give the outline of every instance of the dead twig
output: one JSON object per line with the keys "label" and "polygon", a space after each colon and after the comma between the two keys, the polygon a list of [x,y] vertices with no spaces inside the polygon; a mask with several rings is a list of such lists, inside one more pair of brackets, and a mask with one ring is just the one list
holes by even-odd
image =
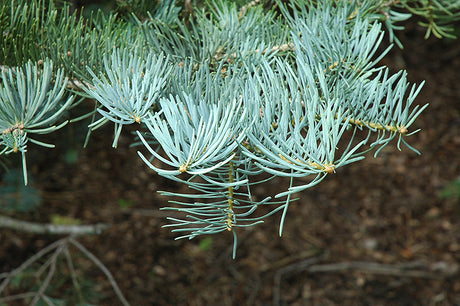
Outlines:
{"label": "dead twig", "polygon": [[[393,264],[384,264],[372,262],[362,262],[358,261],[356,262],[348,262],[314,265],[307,268],[306,271],[310,273],[327,272],[331,272],[358,271],[366,273],[403,277],[437,279],[443,279],[452,276],[458,272],[458,267],[446,265],[443,266],[438,264],[429,264],[418,261],[405,263]],[[417,270],[413,268],[418,267]]]}
{"label": "dead twig", "polygon": [[[57,248],[61,245],[68,243],[67,238],[62,239],[58,240],[46,247],[41,250],[35,254],[23,263],[17,268],[8,273],[4,273],[0,274],[0,279],[3,278],[5,279],[0,283],[0,295],[14,276],[18,276],[17,275],[22,272],[28,267],[39,259],[44,256],[48,253]],[[0,302],[4,301],[0,298]]]}
{"label": "dead twig", "polygon": [[[23,293],[7,296],[3,298],[0,298],[0,303],[6,303],[17,300],[20,300],[34,297],[36,294],[36,292],[25,292],[27,293]],[[1,304],[3,305],[5,304]]]}
{"label": "dead twig", "polygon": [[[46,292],[58,268],[57,264],[59,256],[63,255],[67,261],[67,266],[71,275],[73,285],[81,300],[82,299],[80,286],[77,279],[74,265],[68,249],[69,244],[73,245],[98,267],[105,275],[109,281],[115,293],[119,299],[122,305],[129,305],[122,293],[110,271],[100,260],[81,244],[71,236],[58,240],[36,253],[17,268],[7,273],[0,273],[0,280],[2,280],[0,284],[0,296],[5,289],[14,277],[22,273],[30,266],[45,256],[49,256],[43,264],[35,271],[35,278],[41,282],[37,291],[33,292],[27,292],[10,296],[0,297],[0,304],[21,299],[32,298],[30,305],[36,305],[41,299],[50,305],[53,305]],[[40,280],[41,276],[46,271],[46,275],[42,281]]]}
{"label": "dead twig", "polygon": [[322,256],[309,258],[284,267],[278,270],[275,274],[274,278],[273,301],[273,305],[279,305],[280,299],[280,294],[281,280],[283,275],[293,272],[320,273],[337,273],[352,271],[359,271],[364,273],[393,276],[409,278],[444,279],[456,275],[459,271],[459,266],[456,264],[449,264],[445,262],[428,263],[419,261],[414,261],[405,263],[387,264],[372,262],[365,262],[359,261],[322,264],[316,264],[321,260]]}
{"label": "dead twig", "polygon": [[106,229],[110,227],[110,226],[106,224],[84,225],[64,225],[46,224],[24,221],[4,216],[0,216],[0,228],[7,228],[23,232],[38,234],[68,235],[76,236],[96,234],[100,234]]}
{"label": "dead twig", "polygon": [[42,299],[45,295],[45,292],[49,285],[51,280],[53,277],[56,271],[56,267],[57,259],[62,252],[66,247],[66,243],[58,246],[53,254],[50,258],[50,267],[48,273],[45,278],[41,284],[39,289],[33,299],[31,303],[31,305],[36,305],[39,301],[41,297]]}
{"label": "dead twig", "polygon": [[273,301],[273,305],[279,305],[280,297],[281,279],[283,275],[292,272],[299,272],[303,271],[307,269],[312,265],[318,262],[322,259],[322,255],[318,256],[312,257],[306,259],[284,267],[278,270],[275,274],[274,278]]}
{"label": "dead twig", "polygon": [[130,305],[124,296],[111,273],[105,265],[94,255],[87,249],[73,238],[69,238],[70,243],[71,243],[76,247],[84,254],[104,273],[111,284],[114,291],[122,304],[126,306],[126,305]]}
{"label": "dead twig", "polygon": [[71,256],[71,255],[67,247],[66,247],[64,251],[64,254],[66,258],[67,266],[69,270],[72,281],[74,287],[80,303],[83,304],[84,301],[80,285],[77,279],[77,275],[74,266]]}

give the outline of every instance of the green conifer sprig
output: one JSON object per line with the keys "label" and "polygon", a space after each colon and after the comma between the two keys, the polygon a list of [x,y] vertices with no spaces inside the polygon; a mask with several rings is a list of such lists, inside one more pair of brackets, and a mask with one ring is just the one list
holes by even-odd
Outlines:
{"label": "green conifer sprig", "polygon": [[[72,102],[63,98],[66,84],[63,73],[70,77],[76,94],[94,99],[96,108],[90,129],[96,129],[109,121],[115,123],[115,147],[124,125],[136,123],[141,159],[158,174],[188,186],[188,191],[165,191],[161,193],[177,198],[166,209],[172,213],[170,226],[183,237],[191,238],[204,234],[232,231],[236,241],[236,228],[259,224],[266,216],[282,210],[280,235],[288,207],[296,193],[316,185],[340,167],[359,161],[369,149],[377,153],[393,139],[415,151],[405,140],[416,131],[409,130],[426,106],[415,106],[414,101],[422,87],[408,83],[405,71],[391,75],[386,67],[379,67],[379,62],[389,49],[376,53],[384,37],[383,22],[390,33],[390,39],[400,44],[393,32],[402,28],[399,23],[420,11],[430,11],[430,23],[440,21],[440,28],[430,24],[429,31],[441,35],[449,34],[442,26],[459,17],[456,6],[447,0],[448,9],[442,13],[425,1],[420,8],[411,1],[289,1],[276,1],[275,9],[268,11],[254,1],[240,9],[233,2],[219,1],[208,2],[203,10],[194,10],[189,18],[183,18],[176,1],[164,1],[155,11],[129,17],[97,13],[87,20],[65,7],[59,15],[52,3],[46,8],[42,0],[34,0],[30,3],[20,0],[17,9],[10,4],[0,5],[0,29],[4,39],[0,43],[2,65],[11,56],[18,64],[30,59],[43,62],[43,69],[27,68],[24,75],[8,67],[2,75],[0,122],[2,131],[1,154],[22,151],[25,171],[25,154],[28,141],[50,147],[28,136],[34,133],[48,133],[64,125],[53,125]],[[260,198],[254,195],[253,187],[280,176],[289,178],[288,190],[277,190]],[[15,101],[26,95],[36,97],[27,109]],[[125,10],[146,3],[141,0],[121,1]],[[253,213],[261,206],[270,208],[264,217]],[[60,69],[52,76],[51,59]],[[409,13],[399,8],[410,7]],[[10,99],[15,91],[18,99]]]}
{"label": "green conifer sprig", "polygon": [[54,145],[46,143],[30,138],[30,135],[37,134],[45,134],[53,132],[61,128],[67,124],[67,120],[59,124],[55,125],[56,122],[60,120],[65,110],[69,108],[74,100],[73,96],[67,96],[66,88],[68,79],[64,77],[64,72],[59,68],[53,76],[53,63],[50,61],[44,61],[41,67],[29,61],[24,68],[20,67],[4,69],[1,73],[0,96],[0,129],[2,132],[0,145],[5,147],[0,153],[5,154],[16,152],[22,152],[24,179],[27,185],[27,174],[25,158],[26,151],[26,145],[28,141],[41,146],[52,148]]}
{"label": "green conifer sprig", "polygon": [[427,38],[432,34],[438,38],[446,37],[451,38],[455,38],[453,24],[460,20],[460,2],[456,0],[408,0],[406,1],[401,1],[398,5],[405,8],[411,13],[424,19],[424,21],[420,21],[419,24],[427,28],[425,38]]}
{"label": "green conifer sprig", "polygon": [[[240,58],[243,54],[247,57],[253,55],[257,56],[261,54],[275,46],[285,44],[289,34],[287,26],[278,20],[274,12],[264,12],[261,6],[252,8],[245,13],[244,18],[240,18],[237,8],[234,4],[229,5],[223,1],[216,1],[210,4],[210,11],[197,11],[194,18],[188,25],[177,19],[175,23],[176,27],[172,28],[171,25],[157,19],[152,18],[142,23],[138,21],[143,31],[147,43],[157,52],[162,52],[166,54],[174,54],[179,63],[185,59],[190,59],[198,63],[210,61],[219,67],[220,62],[225,61],[229,64],[234,63],[236,58]],[[261,46],[261,42],[265,42],[265,46]]]}
{"label": "green conifer sprig", "polygon": [[83,90],[92,98],[99,102],[103,106],[97,109],[103,117],[89,125],[90,128],[95,129],[108,120],[115,122],[115,134],[113,146],[116,147],[123,125],[134,123],[141,123],[150,113],[155,103],[157,103],[171,69],[167,59],[162,54],[156,55],[149,54],[145,58],[141,58],[134,53],[130,53],[125,49],[122,51],[115,49],[110,57],[104,55],[104,71],[98,76],[89,68],[89,72],[93,78],[91,87],[84,87]]}
{"label": "green conifer sprig", "polygon": [[91,79],[87,67],[97,71],[102,64],[103,54],[111,53],[114,47],[137,48],[143,44],[143,36],[138,26],[133,22],[124,22],[118,18],[116,14],[105,16],[101,11],[95,12],[88,21],[76,12],[71,13],[69,5],[65,4],[61,7],[56,7],[53,1],[37,0],[28,1],[24,0],[4,1],[0,9],[0,31],[3,35],[0,44],[1,64],[6,64],[10,66],[20,66],[30,60],[37,62],[47,59],[51,59],[56,67],[64,69],[70,80],[76,78],[81,81],[87,81]]}
{"label": "green conifer sprig", "polygon": [[[229,56],[214,56],[209,67],[214,67],[213,59],[221,62],[214,73],[203,73],[203,69],[184,69],[191,74],[197,73],[198,77],[189,76],[192,85],[185,89],[194,94],[195,102],[178,108],[176,101],[163,100],[161,108],[169,109],[173,104],[175,109],[163,117],[160,111],[149,124],[152,135],[170,158],[166,160],[154,150],[150,149],[151,154],[173,168],[168,170],[159,169],[143,158],[159,174],[184,182],[197,192],[189,195],[166,193],[191,199],[202,198],[216,199],[209,203],[201,201],[190,202],[174,201],[172,209],[187,213],[187,219],[171,219],[179,232],[191,232],[183,236],[191,238],[204,233],[213,233],[262,221],[246,213],[262,205],[270,205],[271,197],[258,201],[251,198],[251,188],[258,181],[252,173],[264,172],[274,176],[285,176],[291,178],[289,190],[273,195],[278,198],[285,197],[285,202],[278,202],[275,211],[282,209],[285,213],[293,194],[313,186],[340,167],[362,159],[367,149],[359,150],[367,144],[372,148],[385,145],[397,135],[403,142],[409,127],[425,106],[412,109],[412,103],[421,87],[414,87],[406,98],[408,84],[403,72],[390,77],[383,67],[375,67],[378,61],[388,50],[375,60],[371,60],[383,38],[380,25],[366,19],[350,21],[348,4],[334,6],[324,4],[317,9],[296,13],[292,21],[293,61],[280,57],[261,56],[257,57],[246,57],[252,50],[264,50],[266,45],[262,39],[248,48],[239,49],[233,61],[228,62]],[[226,137],[227,146],[231,148],[203,172],[197,171],[194,176],[182,180],[181,176],[188,168],[186,158],[178,159],[179,147],[186,152],[192,146],[173,139],[172,133],[181,139],[186,139],[180,133],[202,137],[196,124],[185,128],[185,132],[179,132],[183,123],[192,120],[187,109],[195,109],[194,104],[201,103],[199,99],[204,99],[207,105],[228,105],[234,98],[241,102],[244,111],[233,113],[231,126],[239,126],[242,118],[246,119],[246,128],[239,132],[237,137]],[[207,112],[201,112],[199,124],[206,124],[208,131],[219,128],[218,121],[214,122]],[[344,146],[343,137],[353,125],[356,130],[365,127],[370,130],[368,136],[356,141],[357,133],[349,134]],[[296,187],[292,179],[298,177],[309,178],[305,184]],[[212,78],[221,75],[222,81],[208,83]],[[237,50],[237,46],[227,44],[225,50]],[[235,66],[244,67],[244,73],[236,72]],[[248,210],[238,216],[238,209]],[[370,134],[377,134],[377,138],[372,141]],[[238,23],[245,26],[244,17]],[[238,144],[236,151],[232,141]],[[224,174],[232,168],[230,175]],[[162,137],[169,139],[166,144]],[[229,135],[237,135],[229,130]]]}

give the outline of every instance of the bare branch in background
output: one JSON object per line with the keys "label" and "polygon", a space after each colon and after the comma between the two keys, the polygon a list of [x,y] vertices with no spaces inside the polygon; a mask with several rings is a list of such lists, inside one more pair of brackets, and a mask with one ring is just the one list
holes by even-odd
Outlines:
{"label": "bare branch in background", "polygon": [[106,224],[84,225],[61,225],[47,224],[25,221],[19,220],[12,218],[4,216],[0,216],[0,228],[7,228],[23,232],[38,234],[66,235],[78,236],[85,235],[100,234],[110,226]]}

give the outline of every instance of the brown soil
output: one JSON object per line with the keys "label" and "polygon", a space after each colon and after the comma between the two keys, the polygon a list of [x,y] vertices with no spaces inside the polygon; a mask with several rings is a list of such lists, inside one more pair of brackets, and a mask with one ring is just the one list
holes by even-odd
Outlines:
{"label": "brown soil", "polygon": [[[34,152],[35,146],[30,147],[29,165],[35,186],[42,191],[42,205],[32,213],[14,215],[20,219],[48,222],[52,213],[80,219],[84,224],[109,223],[112,227],[99,236],[83,237],[78,239],[109,268],[129,301],[134,305],[268,305],[274,302],[288,305],[460,305],[460,205],[458,197],[441,198],[441,191],[460,174],[460,84],[460,41],[423,39],[423,30],[413,27],[399,35],[405,46],[404,50],[394,49],[383,63],[397,69],[408,69],[409,80],[418,83],[426,79],[426,85],[417,99],[416,104],[431,103],[412,128],[422,128],[421,132],[409,138],[409,142],[423,153],[420,157],[405,147],[400,153],[393,145],[385,148],[376,159],[371,154],[365,160],[339,170],[317,186],[299,194],[300,200],[290,206],[282,237],[278,236],[280,213],[268,218],[264,224],[238,231],[239,241],[236,260],[231,259],[232,235],[227,233],[190,240],[174,240],[175,234],[164,228],[166,212],[157,209],[167,205],[167,199],[157,194],[157,190],[174,190],[182,187],[155,175],[138,157],[135,148],[129,148],[130,135],[124,132],[117,150],[111,148],[112,127],[105,127],[94,132],[87,149],[79,149],[85,131],[76,124],[63,129],[54,141],[58,146],[53,150]],[[54,241],[56,237],[24,234],[7,230],[0,230],[0,273],[11,270],[40,249]],[[106,305],[118,305],[116,298],[103,274],[87,261],[82,261],[78,271],[97,283],[93,288],[104,296],[98,303]],[[65,148],[78,148],[78,161],[72,165],[64,162]],[[288,183],[280,180],[260,188],[256,191],[263,195],[266,189]],[[121,208],[120,202],[130,204],[128,208]]]}

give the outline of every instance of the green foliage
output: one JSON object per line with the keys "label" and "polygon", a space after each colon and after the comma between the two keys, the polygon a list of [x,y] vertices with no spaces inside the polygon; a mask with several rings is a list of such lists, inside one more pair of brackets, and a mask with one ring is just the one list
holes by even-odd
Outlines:
{"label": "green foliage", "polygon": [[79,153],[76,149],[72,149],[70,148],[66,150],[64,157],[65,162],[68,164],[73,164],[77,163],[78,159],[78,155]]}
{"label": "green foliage", "polygon": [[114,2],[110,1],[112,4],[117,6],[116,10],[121,15],[129,17],[134,14],[138,18],[143,20],[149,17],[145,14],[148,12],[155,12],[155,19],[160,19],[164,21],[168,20],[171,21],[176,18],[180,10],[181,9],[175,5],[177,1],[173,0],[118,0]]}
{"label": "green foliage", "polygon": [[[264,217],[282,211],[280,235],[288,207],[298,193],[317,184],[341,167],[361,160],[368,150],[376,153],[395,139],[399,150],[404,145],[418,153],[406,140],[417,131],[411,127],[426,106],[413,105],[422,85],[410,84],[404,71],[392,74],[378,63],[390,48],[377,55],[385,34],[382,25],[386,27],[391,40],[402,46],[395,33],[412,14],[423,16],[428,20],[428,34],[448,36],[448,24],[458,19],[459,11],[456,2],[445,2],[447,9],[441,9],[437,2],[409,1],[279,1],[265,7],[258,0],[242,6],[227,1],[214,1],[191,12],[174,1],[154,2],[132,0],[116,1],[121,15],[96,13],[88,19],[71,12],[67,6],[58,9],[53,5],[37,0],[1,5],[0,10],[0,29],[3,34],[0,62],[5,64],[8,57],[13,59],[2,74],[0,126],[4,132],[2,138],[3,154],[19,151],[23,154],[25,174],[25,155],[27,142],[49,146],[28,137],[33,133],[49,133],[66,124],[53,125],[71,105],[72,98],[64,99],[64,89],[95,101],[95,111],[79,118],[92,118],[88,128],[94,130],[110,121],[115,124],[113,147],[117,145],[123,127],[134,123],[137,130],[133,145],[141,145],[139,155],[148,166],[160,175],[186,185],[190,193],[161,192],[176,199],[165,209],[183,212],[184,218],[169,218],[174,231],[189,239],[200,235],[231,231],[236,239],[236,229],[263,222]],[[288,190],[276,190],[262,198],[253,196],[254,185],[262,184],[275,177],[286,177],[289,181]],[[30,60],[42,63],[43,67],[28,62],[24,71],[14,67]],[[261,205],[270,208],[265,216],[254,213]],[[139,13],[137,9],[148,5],[153,11]],[[52,61],[58,69],[53,73]]]}
{"label": "green foliage", "polygon": [[5,1],[0,8],[0,32],[3,33],[3,38],[0,42],[0,64],[12,66],[20,66],[30,60],[37,62],[41,60],[50,59],[55,63],[56,67],[63,68],[71,80],[75,76],[82,80],[90,77],[87,67],[97,70],[101,64],[102,56],[116,47],[135,45],[137,40],[140,36],[130,24],[117,19],[117,14],[106,16],[99,10],[88,19],[78,16],[76,12],[70,13],[70,8],[66,5],[57,9],[51,0],[48,5],[44,0],[34,0],[30,1],[20,0],[18,1]]}
{"label": "green foliage", "polygon": [[213,238],[211,237],[204,237],[199,243],[199,249],[202,251],[206,251],[212,248],[213,242]]}
{"label": "green foliage", "polygon": [[460,199],[460,178],[457,178],[457,179],[447,184],[446,185],[441,191],[439,195],[442,199],[450,198],[455,199]]}
{"label": "green foliage", "polygon": [[23,170],[25,183],[27,186],[27,172],[25,155],[27,151],[26,146],[28,141],[41,146],[51,148],[55,145],[41,142],[30,137],[30,135],[37,134],[45,134],[53,132],[63,127],[69,121],[65,121],[57,125],[53,125],[63,116],[64,111],[68,109],[73,101],[73,97],[71,96],[65,99],[67,80],[64,76],[62,70],[58,69],[53,77],[53,65],[51,61],[45,61],[40,64],[44,67],[39,68],[37,63],[33,65],[30,60],[24,68],[20,67],[4,69],[1,73],[0,96],[0,129],[2,133],[0,141],[0,155],[21,152],[23,163]]}
{"label": "green foliage", "polygon": [[401,5],[411,13],[420,17],[424,20],[419,22],[419,24],[427,28],[426,35],[427,39],[431,33],[438,38],[446,37],[451,38],[455,38],[452,32],[454,31],[453,24],[458,21],[460,21],[460,1],[456,0],[405,0],[407,1],[401,1],[400,7]]}
{"label": "green foliage", "polygon": [[21,171],[16,169],[11,169],[2,176],[2,183],[0,187],[0,212],[23,212],[32,211],[40,205],[41,201],[40,191],[32,186],[25,186],[21,178]]}
{"label": "green foliage", "polygon": [[119,199],[118,200],[118,204],[120,208],[125,209],[132,207],[134,204],[133,202],[128,199],[121,198]]}
{"label": "green foliage", "polygon": [[102,74],[99,79],[93,71],[89,70],[93,78],[91,87],[83,89],[92,98],[98,101],[102,106],[97,110],[104,117],[88,126],[94,130],[109,120],[115,122],[116,130],[113,145],[115,148],[123,125],[130,124],[135,122],[140,123],[145,120],[150,113],[152,106],[156,103],[164,85],[166,78],[171,70],[167,63],[168,59],[164,60],[162,54],[155,56],[147,55],[145,60],[132,53],[128,54],[126,48],[121,55],[118,49],[113,52],[110,60],[104,55],[104,73],[108,76],[106,77]]}

